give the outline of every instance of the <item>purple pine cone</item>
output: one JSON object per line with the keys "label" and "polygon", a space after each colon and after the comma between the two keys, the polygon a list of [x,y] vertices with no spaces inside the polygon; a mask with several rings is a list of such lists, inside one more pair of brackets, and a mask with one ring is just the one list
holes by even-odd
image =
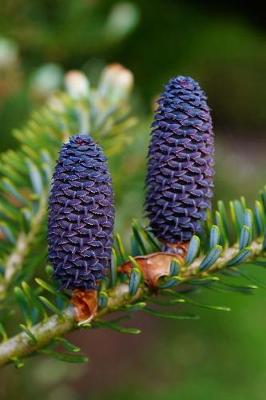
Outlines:
{"label": "purple pine cone", "polygon": [[213,191],[214,161],[214,142],[212,121],[205,93],[201,89],[198,83],[191,78],[180,76],[170,80],[160,98],[159,103],[152,126],[151,140],[148,155],[148,169],[146,181],[147,190],[146,201],[146,211],[149,218],[151,228],[156,237],[165,243],[173,244],[185,242],[191,239],[192,235],[200,232],[202,223],[206,216],[206,210],[210,208]]}
{"label": "purple pine cone", "polygon": [[105,157],[101,148],[87,135],[72,136],[69,142],[63,145],[58,159],[53,178],[49,202],[49,208],[48,229],[49,259],[54,268],[54,277],[59,281],[61,288],[76,289],[95,289],[98,283],[103,277],[111,261],[112,236],[114,220],[114,213],[112,184]]}

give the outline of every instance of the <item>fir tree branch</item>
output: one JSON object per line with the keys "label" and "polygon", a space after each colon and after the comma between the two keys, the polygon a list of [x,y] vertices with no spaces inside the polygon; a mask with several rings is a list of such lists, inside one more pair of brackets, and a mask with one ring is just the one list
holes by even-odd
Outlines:
{"label": "fir tree branch", "polygon": [[[223,254],[217,260],[211,267],[208,271],[208,275],[219,271],[226,267],[229,261],[236,257],[239,252],[239,248],[237,244],[224,250]],[[189,279],[195,276],[200,277],[206,273],[199,273],[199,267],[205,256],[201,256],[196,259],[188,268],[188,269],[184,271],[184,278]],[[245,261],[252,260],[256,259],[257,256],[262,254],[263,249],[262,243],[256,240],[254,240],[248,247],[250,251],[250,255]]]}
{"label": "fir tree branch", "polygon": [[5,265],[5,272],[0,284],[0,301],[6,297],[6,293],[15,275],[18,273],[22,266],[25,259],[28,254],[35,239],[39,232],[42,228],[42,222],[47,212],[47,193],[43,193],[40,202],[39,209],[33,220],[31,228],[28,234],[22,231],[19,235],[15,247],[6,260]]}
{"label": "fir tree branch", "polygon": [[[77,324],[77,313],[67,297],[59,293],[55,283],[36,278],[37,286],[29,279],[38,267],[43,267],[35,250],[42,255],[46,250],[46,242],[40,233],[46,224],[47,194],[52,170],[62,140],[80,132],[81,126],[88,128],[96,141],[101,140],[108,155],[113,155],[120,151],[128,140],[125,130],[129,129],[133,121],[127,114],[129,109],[128,96],[132,83],[132,74],[119,66],[112,66],[107,68],[97,89],[91,89],[82,94],[76,92],[80,86],[74,86],[77,78],[84,82],[85,77],[75,73],[68,76],[69,96],[63,94],[50,100],[50,108],[34,114],[26,128],[16,134],[21,146],[16,152],[10,151],[2,155],[0,187],[0,299],[4,300],[1,314],[0,331],[4,341],[0,344],[0,366],[14,362],[19,367],[23,358],[40,352],[63,358],[62,354],[49,349],[61,342],[70,352],[74,346],[63,338],[66,333],[79,328],[86,328],[86,323]],[[174,300],[164,301],[164,305],[172,305],[180,300],[180,288],[201,287],[204,282],[214,286],[217,281],[226,286],[220,271],[231,276],[246,276],[245,271],[241,271],[240,264],[247,261],[266,266],[265,260],[256,260],[263,255],[266,247],[266,192],[264,188],[253,209],[247,208],[244,198],[230,202],[229,213],[222,202],[218,202],[218,209],[214,214],[210,213],[201,238],[193,235],[182,263],[181,256],[160,252],[161,246],[149,231],[136,223],[132,223],[131,251],[126,251],[118,234],[114,247],[110,275],[101,282],[98,295],[98,311],[87,327],[109,327],[122,332],[138,333],[138,330],[118,326],[115,321],[105,321],[102,317],[117,311],[129,312],[141,310],[160,317],[180,319],[192,317],[158,312],[146,306],[146,302],[160,302],[153,295],[177,296]],[[11,314],[22,317],[21,333],[9,339],[4,326]],[[150,289],[152,281],[146,280],[143,266],[145,262],[151,276],[155,277],[156,290]],[[230,290],[249,291],[256,286],[229,286]],[[206,308],[224,309],[206,304]],[[188,299],[193,305],[198,304],[192,299]],[[45,271],[50,275],[48,266]],[[48,292],[47,298],[42,294]],[[126,264],[128,269],[121,268]],[[65,360],[69,361],[68,353]]]}
{"label": "fir tree branch", "polygon": [[[53,315],[40,323],[30,328],[28,328],[29,332],[22,332],[10,339],[3,341],[0,345],[0,367],[34,353],[49,344],[52,340],[65,334],[74,329],[77,329],[77,325],[75,321],[75,312],[73,306],[69,306],[59,315]],[[129,297],[129,286],[123,283],[118,285],[109,292],[108,302],[107,307],[97,313],[95,319],[96,319],[120,309],[124,306],[140,299],[144,295],[145,288],[140,288],[134,297]]]}
{"label": "fir tree branch", "polygon": [[[32,354],[46,346],[59,336],[61,336],[73,330],[79,328],[75,321],[75,314],[73,306],[69,306],[59,315],[53,315],[42,322],[30,328],[28,333],[22,332],[10,339],[4,340],[0,346],[0,366],[10,363]],[[141,300],[149,301],[149,298],[155,294],[151,291],[148,291],[147,287],[142,282],[134,296],[130,295],[130,286],[126,283],[118,283],[115,287],[107,291],[108,301],[107,306],[98,312],[94,318],[96,321],[106,315],[124,309],[128,305],[133,304]],[[226,268],[228,263],[240,252],[236,245],[227,248],[207,272],[201,271],[199,268],[204,257],[199,257],[186,269],[181,270],[178,277],[184,283],[188,282],[192,279],[202,278],[216,273]],[[262,244],[258,241],[254,241],[249,245],[250,253],[248,260],[253,262],[262,253]],[[163,294],[163,288],[158,292]]]}
{"label": "fir tree branch", "polygon": [[61,315],[53,315],[46,320],[29,329],[32,335],[31,337],[29,333],[22,332],[10,339],[2,343],[0,347],[0,367],[11,362],[15,362],[16,360],[31,354],[50,343],[55,337],[63,335],[72,329],[75,323],[74,318],[74,311],[72,307],[68,307]]}

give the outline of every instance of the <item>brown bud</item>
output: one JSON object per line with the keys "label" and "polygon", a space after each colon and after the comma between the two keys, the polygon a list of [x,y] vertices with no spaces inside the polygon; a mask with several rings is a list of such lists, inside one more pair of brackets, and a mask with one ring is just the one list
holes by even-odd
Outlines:
{"label": "brown bud", "polygon": [[71,302],[75,309],[76,321],[79,322],[85,321],[90,322],[96,314],[98,306],[97,299],[97,291],[95,290],[85,290],[75,289],[72,295]]}

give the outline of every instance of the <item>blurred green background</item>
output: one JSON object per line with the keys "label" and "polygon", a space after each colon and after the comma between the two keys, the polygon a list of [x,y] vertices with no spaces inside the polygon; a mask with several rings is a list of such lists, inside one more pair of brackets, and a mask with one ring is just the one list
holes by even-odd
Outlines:
{"label": "blurred green background", "polygon": [[[11,134],[13,129],[21,127],[33,110],[41,106],[53,91],[62,87],[64,72],[70,69],[80,69],[88,75],[92,83],[96,81],[103,66],[117,61],[133,71],[135,78],[135,89],[133,97],[133,107],[140,120],[132,135],[132,143],[111,165],[115,185],[117,208],[117,226],[122,233],[127,230],[132,218],[142,218],[145,158],[154,99],[162,89],[162,85],[173,75],[190,75],[199,81],[208,94],[209,103],[213,111],[216,137],[216,188],[215,201],[219,198],[226,200],[243,195],[252,203],[258,190],[265,184],[266,112],[266,32],[261,10],[245,2],[225,2],[221,5],[206,1],[138,0],[128,2],[109,0],[1,0],[0,25],[0,101],[1,151],[17,145]],[[0,399],[78,400],[83,399],[165,399],[245,399],[264,400],[266,389],[266,347],[265,290],[259,291],[255,296],[215,293],[206,290],[201,294],[206,301],[232,306],[232,313],[201,312],[201,321],[163,322],[139,315],[131,323],[144,329],[139,337],[130,337],[106,331],[72,333],[72,338],[91,358],[90,364],[84,366],[68,365],[47,359],[36,359],[28,361],[25,368],[17,371],[11,366],[1,371]]]}

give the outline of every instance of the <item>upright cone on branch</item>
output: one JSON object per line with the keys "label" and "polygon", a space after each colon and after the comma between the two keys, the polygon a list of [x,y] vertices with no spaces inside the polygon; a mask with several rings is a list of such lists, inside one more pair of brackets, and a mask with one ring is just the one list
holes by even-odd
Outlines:
{"label": "upright cone on branch", "polygon": [[158,102],[159,105],[154,118],[148,155],[148,169],[146,181],[147,190],[146,199],[146,211],[149,218],[152,231],[156,237],[172,250],[176,244],[187,242],[191,239],[192,235],[200,232],[202,223],[206,216],[206,210],[210,208],[213,191],[214,162],[213,158],[214,152],[214,141],[211,116],[205,95],[198,83],[191,78],[180,76],[170,80],[160,98]]}
{"label": "upright cone on branch", "polygon": [[62,288],[84,290],[95,290],[100,280],[104,277],[105,271],[110,265],[114,214],[112,184],[105,157],[101,148],[87,135],[78,135],[70,138],[70,141],[62,146],[53,178],[49,202],[48,240],[49,248],[49,259],[54,268],[54,276],[59,282]]}

